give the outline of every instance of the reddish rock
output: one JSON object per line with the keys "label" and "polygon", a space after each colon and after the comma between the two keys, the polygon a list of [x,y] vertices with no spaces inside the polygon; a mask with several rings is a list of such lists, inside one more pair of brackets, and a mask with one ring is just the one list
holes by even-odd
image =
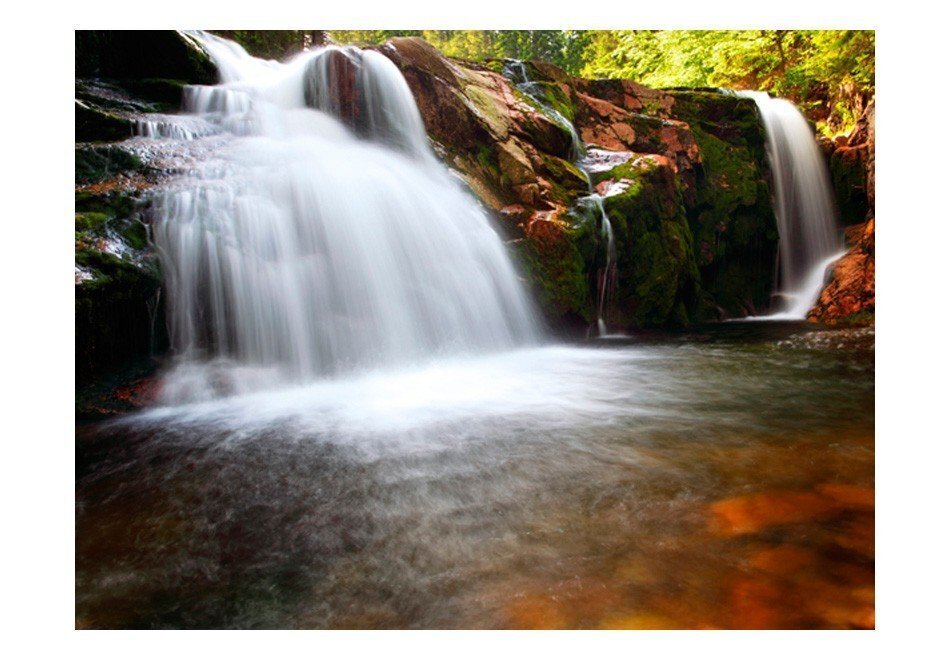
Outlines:
{"label": "reddish rock", "polygon": [[873,324],[875,300],[874,218],[870,218],[857,232],[859,237],[846,254],[835,266],[832,280],[822,292],[816,305],[808,314],[809,320],[830,325],[864,325]]}

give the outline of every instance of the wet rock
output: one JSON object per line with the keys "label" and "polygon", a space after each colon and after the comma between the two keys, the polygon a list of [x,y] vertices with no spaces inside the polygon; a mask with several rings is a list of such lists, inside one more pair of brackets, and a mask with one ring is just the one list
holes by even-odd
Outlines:
{"label": "wet rock", "polygon": [[131,137],[133,133],[133,126],[129,116],[97,106],[77,99],[75,103],[75,133],[77,141],[112,141],[121,140]]}
{"label": "wet rock", "polygon": [[835,326],[865,326],[874,324],[875,295],[874,219],[872,218],[850,235],[858,234],[857,241],[835,265],[831,281],[822,292],[816,305],[808,314],[809,320]]}
{"label": "wet rock", "polygon": [[137,198],[127,192],[113,191],[101,194],[82,190],[76,198],[75,237],[75,273],[76,383],[86,383],[98,375],[118,368],[130,361],[142,358],[165,345],[159,293],[161,284],[157,261],[148,245],[147,230]]}
{"label": "wet rock", "polygon": [[105,180],[121,174],[128,174],[141,171],[144,166],[140,158],[130,151],[115,145],[105,146],[80,146],[75,149],[75,178],[77,184],[86,184]]}
{"label": "wet rock", "polygon": [[645,155],[596,176],[599,184],[607,183],[604,207],[613,227],[618,253],[618,276],[615,310],[609,315],[608,322],[623,327],[685,327],[698,317],[699,276],[691,246],[692,238],[676,177],[675,165],[665,156]]}
{"label": "wet rock", "polygon": [[210,58],[196,42],[181,31],[165,30],[110,30],[94,31],[80,30],[75,32],[76,42],[76,78],[99,78],[140,81],[151,79],[176,80],[196,84],[213,84],[217,79],[216,70]]}

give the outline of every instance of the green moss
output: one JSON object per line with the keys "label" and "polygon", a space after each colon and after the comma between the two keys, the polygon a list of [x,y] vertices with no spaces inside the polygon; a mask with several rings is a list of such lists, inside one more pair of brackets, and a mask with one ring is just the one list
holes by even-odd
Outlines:
{"label": "green moss", "polygon": [[663,154],[666,150],[666,146],[660,138],[660,132],[666,123],[662,120],[645,114],[633,114],[627,122],[634,130],[636,137],[636,149],[648,153],[658,153]]}
{"label": "green moss", "polygon": [[575,116],[575,108],[569,96],[564,90],[561,85],[555,82],[534,82],[531,88],[532,93],[537,96],[542,104],[553,109],[569,121],[573,123]]}
{"label": "green moss", "polygon": [[136,155],[127,150],[115,145],[105,146],[78,146],[75,150],[75,179],[77,184],[85,184],[104,180],[121,173],[144,170],[144,164]]}
{"label": "green moss", "polygon": [[681,327],[690,323],[696,315],[699,276],[692,250],[692,237],[678,183],[671,172],[648,162],[641,161],[638,167],[628,163],[614,169],[614,175],[621,175],[627,187],[625,191],[605,199],[605,209],[613,227],[617,248],[618,282],[616,320],[627,326],[640,327]]}
{"label": "green moss", "polygon": [[82,101],[77,100],[75,104],[75,133],[77,141],[89,142],[122,140],[132,136],[132,124],[128,119],[118,114]]}
{"label": "green moss", "polygon": [[675,99],[673,110],[674,117],[688,122],[699,147],[702,163],[698,171],[695,199],[687,211],[694,238],[693,250],[700,270],[704,316],[715,316],[721,309],[729,316],[739,316],[768,307],[774,282],[774,272],[778,234],[768,186],[764,134],[753,100],[713,91],[678,90],[669,92]]}
{"label": "green moss", "polygon": [[85,213],[77,213],[75,217],[75,226],[77,232],[82,232],[95,231],[100,229],[113,217],[109,214],[100,212],[87,212]]}
{"label": "green moss", "polygon": [[582,318],[586,322],[590,322],[592,307],[585,263],[576,243],[585,230],[563,227],[556,238],[545,240],[526,238],[512,243],[516,248],[516,256],[521,265],[544,315],[555,325],[571,315]]}
{"label": "green moss", "polygon": [[490,132],[499,139],[506,139],[509,131],[509,120],[504,107],[497,98],[478,85],[470,84],[464,86],[463,93],[475,109],[479,117],[487,126]]}
{"label": "green moss", "polygon": [[573,164],[564,159],[541,152],[538,153],[542,161],[542,174],[555,186],[551,194],[554,200],[566,206],[570,204],[580,196],[587,193],[588,185],[585,175]]}

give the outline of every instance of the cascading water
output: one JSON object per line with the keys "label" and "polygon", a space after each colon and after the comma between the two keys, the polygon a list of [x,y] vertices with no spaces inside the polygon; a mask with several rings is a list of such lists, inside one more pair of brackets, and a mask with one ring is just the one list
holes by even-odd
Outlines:
{"label": "cascading water", "polygon": [[757,105],[766,133],[766,144],[773,180],[773,198],[779,233],[779,306],[770,318],[803,319],[816,301],[824,284],[827,269],[843,255],[843,245],[836,226],[836,216],[827,168],[812,131],[804,117],[794,104],[787,100],[771,98],[766,92],[744,91],[738,95],[753,99]]}
{"label": "cascading water", "polygon": [[517,60],[505,60],[505,74],[513,81],[518,89],[532,98],[549,118],[568,132],[571,137],[571,156],[578,168],[586,178],[589,194],[579,201],[581,205],[593,212],[599,225],[604,244],[605,264],[597,273],[597,328],[598,336],[603,337],[609,335],[604,316],[606,302],[616,282],[616,248],[612,226],[604,207],[603,196],[595,191],[591,178],[591,170],[587,162],[587,149],[571,121],[547,102],[542,87],[536,82],[531,80],[523,61]]}
{"label": "cascading water", "polygon": [[309,52],[283,64],[254,59],[236,44],[202,32],[188,33],[213,57],[223,82],[217,86],[186,88],[185,115],[160,117],[139,124],[142,136],[193,142],[189,174],[157,198],[153,235],[166,279],[170,336],[180,364],[166,379],[166,398],[173,401],[202,399],[221,391],[237,391],[310,380],[355,369],[388,366],[440,354],[504,349],[533,341],[537,335],[535,314],[501,241],[478,206],[431,154],[420,114],[398,68],[378,52],[332,47]]}

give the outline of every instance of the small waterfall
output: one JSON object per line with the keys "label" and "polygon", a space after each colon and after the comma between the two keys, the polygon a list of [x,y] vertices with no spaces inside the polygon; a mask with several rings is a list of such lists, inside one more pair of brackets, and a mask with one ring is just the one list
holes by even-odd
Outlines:
{"label": "small waterfall", "polygon": [[617,277],[616,258],[616,248],[612,226],[604,208],[603,197],[594,190],[591,178],[591,171],[587,161],[587,150],[572,122],[550,105],[545,98],[541,85],[531,80],[523,61],[517,60],[506,60],[504,67],[505,75],[515,82],[515,86],[534,100],[546,115],[570,134],[572,142],[571,155],[574,163],[587,179],[589,195],[578,201],[593,212],[599,225],[605,252],[605,265],[597,273],[597,328],[598,336],[603,337],[609,334],[604,318],[605,305],[615,286]]}
{"label": "small waterfall", "polygon": [[754,99],[766,131],[767,151],[773,179],[773,198],[779,233],[779,281],[776,295],[779,299],[779,306],[770,317],[775,318],[803,319],[817,300],[824,285],[827,269],[844,254],[842,241],[836,226],[836,215],[827,167],[809,124],[794,104],[787,100],[771,98],[766,92],[744,91],[738,95]]}
{"label": "small waterfall", "polygon": [[438,355],[507,349],[537,339],[535,312],[504,247],[485,214],[431,153],[422,121],[406,82],[394,64],[376,52],[333,47],[307,52],[284,64],[252,58],[236,44],[202,32],[188,33],[211,54],[223,79],[220,85],[187,87],[184,104],[187,114],[146,119],[138,127],[144,138],[179,141],[190,157],[190,173],[156,198],[153,237],[166,281],[170,337],[180,365],[166,378],[166,399],[179,402],[303,381],[354,370],[401,364]]}

